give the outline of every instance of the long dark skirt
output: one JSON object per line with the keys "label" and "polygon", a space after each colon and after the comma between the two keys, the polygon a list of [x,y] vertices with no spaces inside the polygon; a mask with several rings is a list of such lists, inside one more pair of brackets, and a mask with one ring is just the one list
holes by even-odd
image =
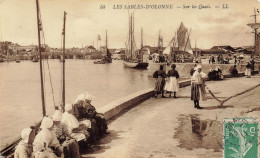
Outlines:
{"label": "long dark skirt", "polygon": [[79,147],[79,146],[76,140],[75,139],[71,139],[66,141],[61,145],[63,146],[64,158],[80,158]]}
{"label": "long dark skirt", "polygon": [[199,101],[200,100],[205,101],[207,100],[205,87],[204,86],[200,84],[196,84],[192,83],[191,86],[191,100]]}
{"label": "long dark skirt", "polygon": [[154,91],[159,92],[163,91],[164,90],[165,80],[164,78],[160,77],[156,79],[155,83],[155,87]]}

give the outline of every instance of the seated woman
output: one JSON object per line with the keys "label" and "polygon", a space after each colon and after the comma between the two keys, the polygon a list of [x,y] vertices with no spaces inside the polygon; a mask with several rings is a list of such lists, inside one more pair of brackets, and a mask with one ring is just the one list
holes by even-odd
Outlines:
{"label": "seated woman", "polygon": [[215,80],[215,77],[216,73],[214,72],[213,71],[211,68],[208,74],[209,81],[210,80]]}
{"label": "seated woman", "polygon": [[35,136],[35,132],[33,128],[26,128],[22,130],[21,135],[22,140],[20,141],[15,150],[14,154],[14,158],[30,158],[32,156],[33,148],[32,144],[34,140]]}
{"label": "seated woman", "polygon": [[33,145],[33,149],[35,158],[46,158],[44,157],[52,158],[61,157],[62,155],[62,149],[57,138],[55,134],[51,131],[54,125],[52,118],[46,117],[43,118],[40,128],[41,130],[36,136]]}
{"label": "seated woman", "polygon": [[62,113],[58,110],[55,110],[55,112],[52,118],[53,118],[54,123],[54,127],[52,130],[53,133],[55,134],[63,148],[64,156],[66,158],[80,158],[79,149],[79,147],[77,141],[71,137],[70,138],[69,132],[65,125],[61,122],[62,117]]}
{"label": "seated woman", "polygon": [[91,140],[90,138],[91,143],[95,144],[97,137],[98,139],[98,131],[96,123],[96,120],[88,117],[88,115],[86,107],[84,106],[85,94],[80,94],[75,101],[75,104],[73,105],[74,113],[75,117],[83,123],[83,124],[87,122],[89,124],[87,129],[90,134]]}
{"label": "seated woman", "polygon": [[229,71],[232,75],[234,77],[238,77],[238,71],[236,67],[236,65],[235,65],[229,69]]}
{"label": "seated woman", "polygon": [[223,80],[224,78],[224,74],[223,76],[222,71],[219,66],[215,68],[216,76],[216,80]]}
{"label": "seated woman", "polygon": [[80,140],[86,141],[89,136],[90,136],[87,130],[88,127],[84,124],[80,123],[72,113],[72,105],[71,103],[67,103],[65,106],[65,111],[62,115],[62,117],[61,122],[65,125],[68,130],[68,132],[70,136],[78,141],[82,141]]}
{"label": "seated woman", "polygon": [[108,129],[106,121],[104,114],[100,113],[97,113],[95,107],[91,104],[92,98],[92,97],[87,91],[85,95],[85,99],[83,105],[83,106],[86,110],[86,118],[90,119],[94,119],[96,122],[97,132],[99,133],[97,133],[99,138],[103,136],[103,135],[108,133],[107,130]]}
{"label": "seated woman", "polygon": [[75,101],[75,104],[73,106],[73,114],[78,120],[82,120],[86,119],[86,115],[87,115],[85,108],[83,106],[85,95],[86,94],[80,94]]}

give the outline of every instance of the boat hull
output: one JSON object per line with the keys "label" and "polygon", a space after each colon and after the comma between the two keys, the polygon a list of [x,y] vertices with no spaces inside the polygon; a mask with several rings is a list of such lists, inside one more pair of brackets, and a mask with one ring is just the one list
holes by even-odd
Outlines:
{"label": "boat hull", "polygon": [[98,61],[94,61],[94,64],[101,64],[112,63],[112,58],[108,58],[106,59],[102,59]]}
{"label": "boat hull", "polygon": [[124,67],[128,68],[143,69],[147,69],[147,68],[149,64],[145,62],[131,62],[125,61],[123,62],[124,66]]}

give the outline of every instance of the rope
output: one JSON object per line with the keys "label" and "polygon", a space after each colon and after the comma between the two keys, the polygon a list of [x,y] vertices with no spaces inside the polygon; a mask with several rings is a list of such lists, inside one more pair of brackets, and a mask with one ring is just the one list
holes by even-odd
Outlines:
{"label": "rope", "polygon": [[[47,63],[49,73],[50,85],[51,83],[52,97],[53,99],[54,107],[56,107],[54,95],[53,85],[52,82],[50,69],[48,59],[48,57],[46,61]],[[46,49],[45,45],[46,47],[45,42],[45,37],[43,29],[43,25],[42,23],[41,16],[40,7],[39,9],[39,16],[41,24],[42,42],[43,41],[44,46]],[[44,88],[45,90],[46,89],[45,78],[45,71],[43,71],[43,76],[44,74],[43,80]],[[45,70],[44,61],[43,63],[43,70]],[[46,90],[44,92],[44,94],[46,96]],[[47,98],[48,97],[44,97],[46,98],[45,100],[47,100]],[[41,45],[40,48],[38,49],[41,49]]]}
{"label": "rope", "polygon": [[220,106],[223,106],[224,103],[233,98],[243,94],[252,90],[258,87],[259,85],[260,87],[260,84],[257,85],[252,87],[248,89],[238,93],[223,100],[218,99],[213,93],[214,92],[210,91],[210,90],[206,85],[206,87],[211,95],[212,95],[212,97],[220,103]]}
{"label": "rope", "polygon": [[51,86],[53,99],[54,107],[56,107],[55,101],[53,88],[51,76],[51,72],[50,71],[48,59],[47,60],[46,59],[49,73],[49,77]]}
{"label": "rope", "polygon": [[260,87],[260,84],[257,85],[252,87],[246,90],[236,94],[230,97],[229,97],[226,99],[222,101],[221,106],[225,103],[223,102],[225,102],[231,99],[232,98],[236,97],[250,91],[258,87],[259,85]]}

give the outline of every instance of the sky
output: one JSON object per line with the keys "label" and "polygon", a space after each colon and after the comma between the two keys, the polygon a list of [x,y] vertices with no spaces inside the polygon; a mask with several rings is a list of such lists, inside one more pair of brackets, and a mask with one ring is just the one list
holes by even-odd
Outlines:
{"label": "sky", "polygon": [[[254,44],[254,36],[251,29],[246,24],[254,22],[253,17],[249,17],[254,14],[254,8],[260,9],[260,3],[255,0],[39,0],[41,14],[45,39],[45,43],[52,47],[61,48],[61,35],[63,24],[63,14],[65,10],[68,14],[66,20],[66,48],[76,47],[80,47],[88,45],[97,45],[97,36],[101,34],[101,40],[98,44],[105,45],[105,32],[108,31],[108,44],[109,48],[124,48],[128,33],[128,18],[129,14],[134,12],[135,22],[135,40],[138,48],[140,47],[141,39],[141,28],[143,28],[143,41],[145,45],[157,46],[157,42],[159,30],[164,39],[164,46],[167,46],[175,34],[181,22],[189,29],[191,29],[190,38],[192,47],[195,47],[195,42],[198,48],[207,49],[217,45],[246,46]],[[9,41],[23,45],[38,44],[36,13],[36,0],[0,0],[0,41]],[[171,9],[114,9],[114,5],[141,5],[146,6],[157,5],[174,5]],[[189,6],[193,5],[197,6],[201,5],[212,7],[203,9],[193,8],[188,8],[184,9],[183,5]],[[228,5],[229,9],[222,9],[223,5]],[[105,9],[100,9],[101,5],[105,5]],[[220,8],[215,8],[215,6],[220,6]]]}

